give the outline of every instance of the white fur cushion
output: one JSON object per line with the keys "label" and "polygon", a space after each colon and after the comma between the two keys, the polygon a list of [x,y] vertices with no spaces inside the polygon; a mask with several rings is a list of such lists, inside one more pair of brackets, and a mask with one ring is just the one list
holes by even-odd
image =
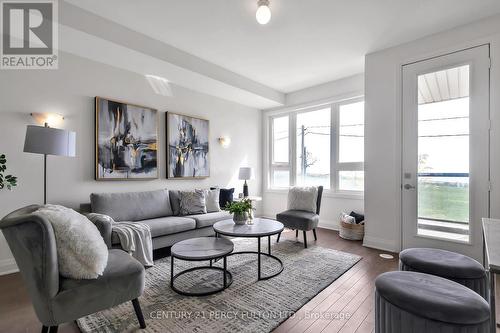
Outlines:
{"label": "white fur cushion", "polygon": [[317,207],[318,187],[291,187],[288,193],[288,199],[287,210],[300,210],[309,212],[316,213]]}
{"label": "white fur cushion", "polygon": [[103,274],[104,270],[107,266],[108,254],[108,249],[100,233],[95,225],[84,216],[71,209],[57,205],[45,205],[38,209],[35,213],[43,216],[51,223],[55,234],[58,260],[59,272],[64,277],[76,279],[94,279]]}

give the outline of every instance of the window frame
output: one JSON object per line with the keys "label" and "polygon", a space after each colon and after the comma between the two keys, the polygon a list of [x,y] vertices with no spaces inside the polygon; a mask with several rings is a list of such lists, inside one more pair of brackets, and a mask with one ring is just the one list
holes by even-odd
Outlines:
{"label": "window frame", "polygon": [[[363,196],[365,191],[343,190],[339,189],[339,171],[364,171],[364,162],[339,162],[340,108],[343,105],[352,104],[364,101],[364,97],[360,96],[339,101],[295,109],[279,111],[267,114],[266,119],[268,124],[267,129],[267,139],[265,144],[268,151],[266,166],[267,168],[267,191],[279,191],[287,189],[292,186],[296,185],[297,175],[297,150],[296,146],[297,142],[296,133],[297,115],[306,113],[330,108],[330,120],[331,124],[330,135],[330,188],[325,190],[325,195],[356,196]],[[274,162],[274,133],[273,129],[274,119],[280,118],[288,116],[288,163]],[[282,187],[274,186],[273,179],[275,171],[289,171],[289,183],[287,187]]]}

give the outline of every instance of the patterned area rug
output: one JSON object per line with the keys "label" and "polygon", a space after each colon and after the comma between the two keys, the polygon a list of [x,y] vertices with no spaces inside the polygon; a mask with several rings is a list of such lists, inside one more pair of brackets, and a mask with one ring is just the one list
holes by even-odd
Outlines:
{"label": "patterned area rug", "polygon": [[[272,254],[280,258],[285,265],[282,274],[268,280],[257,281],[257,256],[249,254],[236,255],[228,257],[228,268],[233,276],[233,283],[229,288],[217,294],[203,297],[188,297],[179,295],[170,289],[170,257],[155,261],[155,266],[146,271],[146,287],[143,296],[139,298],[147,326],[146,330],[139,330],[138,324],[131,302],[88,316],[76,321],[82,332],[133,332],[137,330],[143,332],[173,332],[177,333],[202,332],[270,332],[359,261],[362,257],[338,251],[314,246],[304,249],[302,243],[283,239],[277,245],[273,236],[272,243]],[[176,280],[176,287],[183,289],[197,284],[221,286],[222,272],[207,272],[187,274]],[[257,239],[232,239],[235,244],[235,251],[257,250]],[[262,256],[263,275],[271,274],[279,266],[275,260]],[[175,259],[175,272],[197,265],[207,265],[208,263],[199,263],[187,262]],[[262,250],[267,252],[267,240],[262,239]],[[223,265],[220,260],[215,266]]]}

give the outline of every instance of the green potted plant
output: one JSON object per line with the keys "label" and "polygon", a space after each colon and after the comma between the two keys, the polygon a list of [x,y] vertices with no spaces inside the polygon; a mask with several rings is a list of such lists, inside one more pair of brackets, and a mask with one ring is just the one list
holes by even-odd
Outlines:
{"label": "green potted plant", "polygon": [[244,200],[236,201],[228,203],[224,209],[225,210],[233,214],[233,219],[234,223],[239,225],[246,224],[249,218],[249,215],[252,210],[252,204],[251,200],[247,199],[242,199]]}
{"label": "green potted plant", "polygon": [[7,162],[5,154],[1,154],[0,157],[0,190],[6,188],[10,191],[13,187],[17,186],[17,177],[10,175],[4,175],[4,171],[5,172],[7,168],[6,164]]}

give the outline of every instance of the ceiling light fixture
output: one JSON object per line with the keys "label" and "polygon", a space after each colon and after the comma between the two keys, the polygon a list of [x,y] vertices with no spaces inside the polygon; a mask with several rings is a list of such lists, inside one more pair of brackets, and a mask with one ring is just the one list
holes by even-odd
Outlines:
{"label": "ceiling light fixture", "polygon": [[256,12],[256,19],[259,24],[263,25],[268,24],[271,18],[271,11],[269,7],[270,0],[258,0],[258,8]]}

